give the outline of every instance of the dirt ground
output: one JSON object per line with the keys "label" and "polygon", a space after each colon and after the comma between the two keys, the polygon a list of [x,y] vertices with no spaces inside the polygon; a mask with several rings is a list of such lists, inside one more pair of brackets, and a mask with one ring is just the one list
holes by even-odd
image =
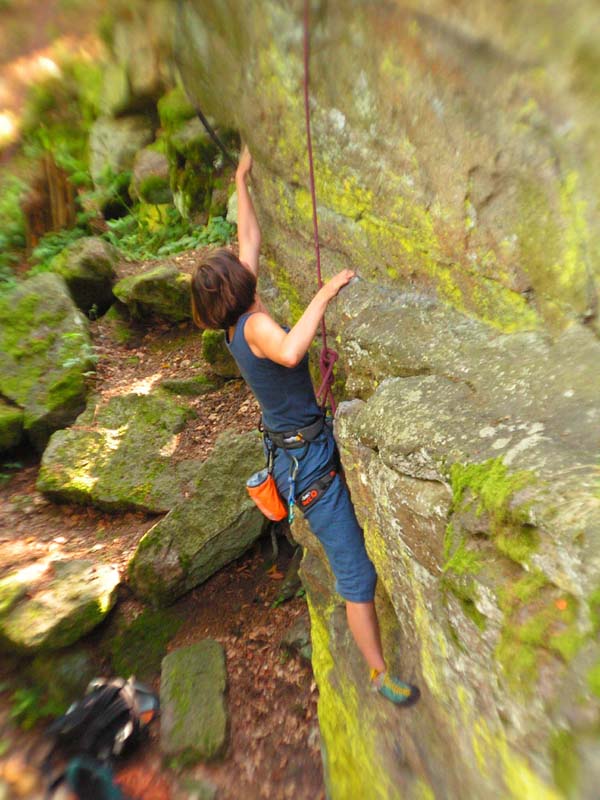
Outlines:
{"label": "dirt ground", "polygon": [[[269,539],[260,541],[254,549],[181,599],[173,608],[183,623],[168,650],[206,638],[216,638],[225,647],[228,678],[227,701],[231,718],[226,752],[218,762],[197,766],[185,774],[208,780],[218,788],[218,800],[249,798],[316,800],[324,797],[316,707],[317,692],[309,662],[282,649],[281,641],[288,629],[301,619],[308,625],[306,602],[299,597],[272,608],[293,550],[282,537],[278,562],[273,566]],[[110,515],[91,508],[57,505],[40,495],[34,487],[39,463],[29,452],[11,455],[12,466],[0,467],[4,479],[0,489],[0,575],[35,562],[84,557],[118,565],[124,578],[126,565],[142,535],[159,517],[136,513]],[[133,335],[126,343],[118,343],[110,324],[101,319],[90,326],[99,360],[91,389],[101,399],[170,377],[191,377],[207,369],[201,358],[199,333],[189,325],[132,326]],[[176,458],[207,457],[219,433],[227,428],[239,431],[254,429],[258,415],[256,403],[241,380],[231,380],[206,396],[177,399],[190,404],[197,415],[180,436]],[[122,767],[120,778],[131,799],[149,800],[181,797],[181,776],[162,768],[158,743],[160,723],[154,722],[149,740]],[[20,665],[4,666],[1,671],[0,717],[0,775],[16,770],[28,775],[23,763],[27,747],[36,750],[45,726],[43,721],[26,734],[10,723],[11,697]],[[143,609],[124,584],[120,591],[118,613],[131,620]],[[22,794],[15,782],[15,797],[36,797],[35,788]],[[100,671],[111,672],[105,656],[98,653]],[[158,676],[153,687],[159,689]]]}

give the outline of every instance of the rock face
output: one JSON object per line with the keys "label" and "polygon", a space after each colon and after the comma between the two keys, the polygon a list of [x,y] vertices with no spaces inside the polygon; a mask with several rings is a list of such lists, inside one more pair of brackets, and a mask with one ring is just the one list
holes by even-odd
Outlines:
{"label": "rock face", "polygon": [[115,268],[118,258],[117,250],[102,239],[95,237],[85,237],[74,242],[53,259],[51,269],[63,277],[77,306],[87,314],[94,307],[96,315],[103,314],[113,302],[112,285],[116,276]]}
{"label": "rock face", "polygon": [[171,265],[165,264],[153,268],[144,272],[124,278],[115,285],[114,292],[118,299],[127,306],[133,318],[140,319],[156,316],[176,322],[191,319],[190,292],[190,275],[181,272]]}
{"label": "rock face", "polygon": [[224,698],[226,683],[225,654],[222,646],[214,640],[203,640],[188,647],[179,649],[166,656],[162,663],[160,696],[161,714],[160,746],[169,764],[177,768],[214,757],[222,750],[225,743],[227,723],[227,713]]}
{"label": "rock face", "polygon": [[[595,78],[598,41],[593,1],[584,0],[574,8],[566,31],[554,1],[543,8],[491,2],[477,15],[466,6],[438,0],[424,8],[345,1],[333,4],[317,3],[312,24],[311,90],[316,182],[326,271],[349,263],[382,284],[411,283],[434,292],[443,300],[504,330],[528,329],[544,324],[560,329],[571,316],[583,319],[596,315],[600,240],[595,199],[600,191],[600,167],[595,150],[600,98]],[[243,16],[234,0],[218,0],[207,9],[201,0],[192,0],[183,7],[182,68],[186,89],[216,121],[243,131],[254,157],[255,189],[266,240],[277,263],[285,266],[304,300],[315,284],[307,266],[311,208],[308,189],[302,94],[302,17],[297,8],[266,0],[256,0]]]}
{"label": "rock face", "polygon": [[21,654],[30,654],[43,650],[55,650],[68,646],[79,639],[102,621],[114,605],[119,580],[118,569],[104,565],[96,565],[88,561],[75,560],[67,562],[53,562],[44,570],[27,569],[7,576],[0,584],[0,647],[6,651]]}
{"label": "rock face", "polygon": [[[421,685],[422,701],[404,716],[401,728],[389,724],[395,709],[357,705],[347,741],[335,730],[335,717],[367,680],[365,670],[345,634],[329,579],[313,558],[303,569],[311,606],[316,671],[321,691],[320,716],[333,795],[344,797],[341,770],[358,727],[364,741],[384,729],[387,742],[376,746],[385,779],[404,787],[406,796],[419,796],[424,779],[434,796],[479,796],[490,785],[511,796],[592,796],[598,752],[591,733],[600,717],[600,705],[594,678],[600,657],[597,635],[600,517],[595,461],[600,410],[600,372],[590,368],[600,357],[600,345],[590,332],[573,325],[553,342],[540,333],[504,335],[410,295],[396,297],[364,284],[342,302],[344,350],[354,393],[364,397],[341,407],[336,426],[348,482],[380,580],[388,652],[398,659],[399,673]],[[359,795],[362,775],[369,776],[366,766],[352,777]],[[381,783],[381,796],[392,796],[391,790]],[[399,751],[404,755],[395,769],[391,765]],[[389,377],[373,388],[384,369]],[[565,778],[565,762],[573,768]]]}
{"label": "rock face", "polygon": [[[366,693],[367,673],[351,641],[327,572],[317,554],[306,557],[304,573],[311,609],[314,664],[321,695],[319,711],[329,795],[335,800],[351,797],[596,797],[598,777],[600,705],[598,614],[600,508],[598,490],[599,367],[598,316],[600,162],[596,153],[600,99],[596,76],[600,53],[597,19],[591,0],[578,3],[565,27],[557,3],[534,6],[491,2],[477,9],[440,0],[424,7],[344,1],[313,6],[311,98],[316,179],[325,273],[347,266],[360,270],[363,283],[343,291],[330,316],[340,340],[347,396],[359,398],[340,415],[338,432],[348,479],[377,571],[386,650],[401,674],[421,685],[422,700],[404,713]],[[207,4],[194,0],[184,5],[185,37],[183,75],[186,88],[218,123],[243,130],[254,157],[253,186],[274,279],[295,320],[314,289],[307,242],[311,225],[302,106],[301,17],[296,7],[258,0],[242,13],[231,0]]]}
{"label": "rock face", "polygon": [[9,294],[0,299],[0,394],[23,409],[23,429],[36,448],[43,449],[52,432],[71,423],[84,406],[86,393],[85,373],[93,368],[94,356],[85,319],[75,306],[61,277],[51,274],[40,274],[21,283]]}
{"label": "rock face", "polygon": [[86,409],[77,419],[73,427],[56,433],[45,450],[36,487],[55,500],[93,505],[111,511],[130,509],[163,512],[173,507],[182,498],[181,489],[197,468],[197,462],[172,463],[171,456],[177,445],[177,438],[190,414],[188,409],[179,406],[168,396],[130,394],[111,398],[102,405],[96,397],[91,399]]}
{"label": "rock face", "polygon": [[195,490],[191,497],[174,507],[171,512],[144,535],[129,566],[129,579],[136,594],[155,603],[167,604],[204,581],[220,568],[242,554],[260,535],[264,518],[246,494],[245,480],[264,465],[261,442],[255,434],[238,435],[229,433],[220,437],[213,453],[196,472]]}

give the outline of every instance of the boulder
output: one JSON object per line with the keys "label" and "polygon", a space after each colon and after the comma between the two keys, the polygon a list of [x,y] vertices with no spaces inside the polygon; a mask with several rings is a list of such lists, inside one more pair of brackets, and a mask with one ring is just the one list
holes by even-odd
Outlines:
{"label": "boulder", "polygon": [[226,345],[225,336],[224,331],[208,330],[203,330],[202,337],[202,356],[209,366],[209,371],[215,375],[224,378],[233,378],[240,377],[239,369],[236,363]]}
{"label": "boulder", "polygon": [[169,182],[169,163],[165,154],[155,149],[145,148],[136,154],[133,167],[132,181],[130,187],[130,193],[133,198],[151,204],[162,204],[171,203],[172,195]]}
{"label": "boulder", "polygon": [[103,649],[109,655],[114,674],[124,676],[134,675],[142,681],[152,681],[159,675],[162,661],[167,652],[168,645],[183,623],[183,617],[170,610],[144,608],[133,620],[117,617],[112,620],[113,631],[109,632],[106,643]]}
{"label": "boulder", "polygon": [[161,382],[160,386],[167,391],[177,395],[194,396],[200,396],[216,389],[216,384],[203,375],[194,376],[194,377],[179,379],[166,379]]}
{"label": "boulder", "polygon": [[96,120],[91,128],[89,141],[90,157],[90,171],[95,184],[100,186],[107,169],[114,173],[121,173],[131,169],[133,165],[136,153],[151,142],[154,136],[152,123],[150,119],[142,115],[132,115],[114,119],[110,117],[101,117]]}
{"label": "boulder", "polygon": [[182,499],[182,488],[195,470],[196,462],[174,463],[171,456],[177,445],[177,436],[192,413],[167,396],[129,394],[110,398],[104,403],[94,396],[72,428],[55,433],[43,455],[37,483],[38,490],[58,501],[93,505],[111,511],[130,509],[159,513],[169,510]]}
{"label": "boulder", "polygon": [[8,575],[0,584],[0,596],[12,593],[11,602],[3,604],[0,614],[0,647],[5,651],[28,655],[44,650],[54,650],[66,647],[79,639],[100,623],[112,608],[116,600],[119,577],[116,567],[95,564],[85,560],[51,562],[38,569],[30,568]]}
{"label": "boulder", "polygon": [[122,303],[126,305],[132,317],[138,319],[145,319],[155,316],[177,322],[191,319],[190,275],[180,272],[174,265],[164,264],[125,278],[118,282],[113,289],[114,293]]}
{"label": "boulder", "polygon": [[64,651],[38,653],[27,668],[27,676],[34,686],[40,689],[45,699],[45,703],[56,713],[64,713],[69,705],[83,696],[89,683],[97,674],[98,667],[87,650],[79,644]]}
{"label": "boulder", "polygon": [[9,450],[19,444],[22,438],[24,413],[22,409],[8,404],[4,401],[0,399],[0,453]]}
{"label": "boulder", "polygon": [[129,580],[136,594],[156,604],[167,604],[204,581],[222,567],[240,556],[258,537],[262,531],[263,517],[246,493],[245,482],[250,475],[265,465],[260,439],[254,433],[240,434],[226,433],[219,438],[213,452],[196,472],[195,489],[189,498],[175,506],[168,514],[142,537],[128,568]]}
{"label": "boulder", "polygon": [[103,66],[103,74],[102,87],[100,99],[100,112],[108,117],[116,117],[123,114],[128,111],[132,111],[132,95],[126,68],[118,63],[110,61]]}
{"label": "boulder", "polygon": [[160,98],[157,105],[162,130],[168,134],[171,134],[179,129],[187,122],[196,116],[196,112],[186,96],[185,92],[181,86],[176,86]]}
{"label": "boulder", "polygon": [[13,291],[0,297],[0,394],[24,409],[23,429],[36,449],[43,450],[52,432],[71,423],[84,406],[86,394],[85,373],[94,368],[95,358],[88,332],[87,321],[73,303],[64,280],[58,275],[48,273],[35,276],[17,285]]}
{"label": "boulder", "polygon": [[187,218],[199,212],[208,212],[213,188],[213,176],[218,149],[198,118],[194,117],[183,124],[167,138],[167,153],[170,164],[170,177],[174,202],[182,217]]}
{"label": "boulder", "polygon": [[115,267],[118,260],[118,251],[106,241],[97,237],[84,237],[72,243],[51,260],[51,269],[63,277],[77,306],[87,314],[93,309],[96,316],[103,314],[114,301],[112,285],[116,276]]}
{"label": "boulder", "polygon": [[174,651],[164,658],[162,663],[160,695],[161,714],[160,723],[160,748],[167,762],[174,769],[216,757],[223,749],[226,741],[227,713],[224,696],[226,685],[225,654],[222,645],[215,641],[207,639]]}
{"label": "boulder", "polygon": [[173,8],[169,0],[153,0],[153,3],[138,5],[129,3],[112,9],[113,23],[110,39],[112,53],[117,63],[126,71],[131,89],[133,107],[146,104],[159,98],[173,79],[173,71],[172,58],[174,14]]}

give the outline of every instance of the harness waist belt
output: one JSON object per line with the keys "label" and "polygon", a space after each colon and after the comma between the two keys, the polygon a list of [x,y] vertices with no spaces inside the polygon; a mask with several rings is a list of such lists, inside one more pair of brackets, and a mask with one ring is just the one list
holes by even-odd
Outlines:
{"label": "harness waist belt", "polygon": [[308,442],[314,441],[321,432],[325,423],[323,415],[310,425],[294,431],[284,432],[276,432],[264,429],[265,433],[276,447],[279,447],[287,450],[302,447]]}

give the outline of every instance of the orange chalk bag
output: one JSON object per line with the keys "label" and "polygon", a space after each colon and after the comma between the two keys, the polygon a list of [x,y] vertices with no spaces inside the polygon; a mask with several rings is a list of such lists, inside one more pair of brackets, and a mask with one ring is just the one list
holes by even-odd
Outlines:
{"label": "orange chalk bag", "polygon": [[268,456],[266,468],[253,474],[246,482],[246,487],[249,495],[256,505],[267,518],[272,521],[280,521],[288,515],[288,510],[279,493],[273,474],[273,452],[272,447],[268,446]]}

